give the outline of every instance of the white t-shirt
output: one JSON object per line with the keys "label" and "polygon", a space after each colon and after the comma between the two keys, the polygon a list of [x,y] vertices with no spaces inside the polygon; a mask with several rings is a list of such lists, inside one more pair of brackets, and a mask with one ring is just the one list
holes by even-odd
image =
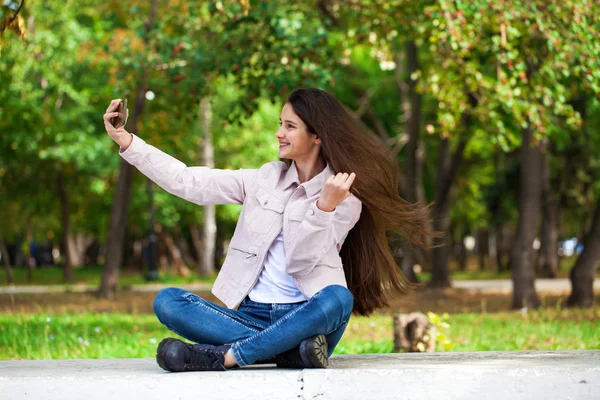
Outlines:
{"label": "white t-shirt", "polygon": [[292,278],[285,270],[285,251],[283,239],[283,232],[280,233],[269,248],[265,261],[264,267],[257,282],[250,292],[249,295],[250,300],[263,303],[293,303],[308,300],[297,288]]}

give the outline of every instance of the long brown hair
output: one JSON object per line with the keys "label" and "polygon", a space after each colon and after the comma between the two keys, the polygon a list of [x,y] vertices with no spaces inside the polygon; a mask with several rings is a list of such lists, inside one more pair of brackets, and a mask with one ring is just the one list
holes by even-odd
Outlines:
{"label": "long brown hair", "polygon": [[428,236],[437,236],[427,231],[429,208],[406,202],[399,194],[400,169],[397,161],[391,152],[380,140],[363,132],[354,120],[334,97],[322,90],[314,88],[302,88],[294,91],[287,100],[298,116],[306,124],[308,132],[317,134],[322,141],[321,154],[335,172],[355,172],[356,177],[349,191],[362,201],[363,206],[360,219],[347,236],[340,252],[348,286],[354,297],[354,313],[366,316],[376,309],[389,305],[387,299],[390,295],[406,293],[413,285],[402,273],[395,261],[388,243],[387,233],[397,233],[418,246],[425,247]]}

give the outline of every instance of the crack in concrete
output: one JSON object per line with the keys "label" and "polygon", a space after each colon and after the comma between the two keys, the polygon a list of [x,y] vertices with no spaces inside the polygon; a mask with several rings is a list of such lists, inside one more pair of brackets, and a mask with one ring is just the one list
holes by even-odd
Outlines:
{"label": "crack in concrete", "polygon": [[300,392],[297,397],[302,398],[300,399],[305,400],[304,393],[304,378],[303,373],[304,375],[304,370],[301,370],[300,374],[299,375],[298,380],[300,383]]}

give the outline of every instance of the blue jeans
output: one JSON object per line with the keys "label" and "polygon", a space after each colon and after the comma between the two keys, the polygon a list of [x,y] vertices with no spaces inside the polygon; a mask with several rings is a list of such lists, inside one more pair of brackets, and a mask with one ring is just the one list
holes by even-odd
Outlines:
{"label": "blue jeans", "polygon": [[297,303],[261,303],[252,301],[248,298],[244,299],[236,311],[212,303],[190,292],[177,288],[167,288],[160,291],[154,301],[154,311],[160,322],[177,334],[193,342],[217,345],[230,344],[235,358],[239,366],[243,366],[273,360],[274,356],[298,346],[302,340],[317,334],[325,334],[330,356],[341,338],[351,315],[353,304],[353,296],[349,290],[339,285],[331,285],[318,292],[309,300]]}

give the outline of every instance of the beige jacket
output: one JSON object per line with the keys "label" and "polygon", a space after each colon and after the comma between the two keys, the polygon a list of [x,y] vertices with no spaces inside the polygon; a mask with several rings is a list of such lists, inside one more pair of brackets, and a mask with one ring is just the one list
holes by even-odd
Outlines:
{"label": "beige jacket", "polygon": [[359,219],[362,207],[361,201],[351,194],[331,212],[321,211],[316,205],[321,190],[328,177],[336,173],[328,166],[320,173],[307,182],[300,184],[294,162],[289,168],[281,161],[269,162],[257,169],[224,170],[205,167],[189,167],[134,135],[131,145],[125,151],[121,149],[119,155],[168,192],[199,205],[222,204],[242,204],[241,212],[223,264],[211,292],[229,308],[236,308],[256,283],[263,268],[265,258],[271,244],[282,230],[286,257],[286,270],[292,277],[299,290],[308,298],[326,286],[335,284],[347,286],[339,251],[349,231]]}

